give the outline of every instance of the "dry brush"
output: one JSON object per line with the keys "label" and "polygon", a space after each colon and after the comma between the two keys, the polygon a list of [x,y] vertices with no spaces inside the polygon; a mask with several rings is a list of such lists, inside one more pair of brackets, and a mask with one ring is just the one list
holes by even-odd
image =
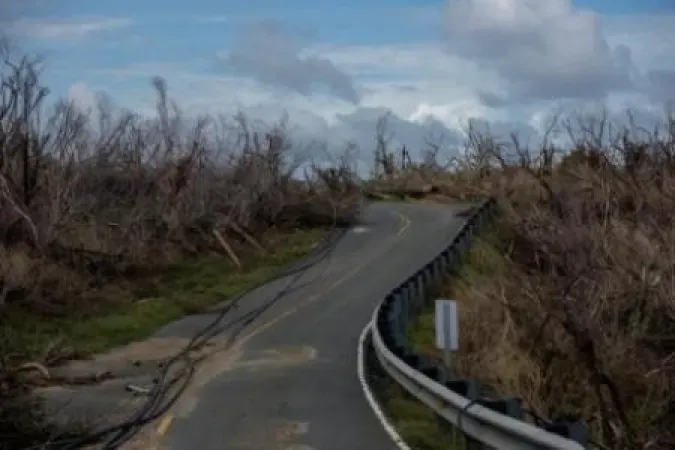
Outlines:
{"label": "dry brush", "polygon": [[[0,332],[0,427],[6,426],[7,400],[22,392],[23,373],[41,369],[39,365],[24,363],[36,354],[11,346],[2,322],[14,311],[40,318],[99,313],[101,306],[116,300],[106,294],[106,286],[125,278],[156,270],[187,256],[221,254],[239,263],[238,255],[252,248],[264,252],[267,231],[338,226],[353,222],[359,216],[360,198],[357,178],[348,160],[339,160],[332,169],[321,169],[303,157],[290,138],[283,121],[260,132],[241,115],[232,119],[217,117],[187,118],[169,98],[162,78],[152,80],[157,94],[157,115],[151,119],[116,109],[103,99],[94,111],[85,111],[68,101],[48,102],[48,90],[40,82],[39,61],[26,57],[14,57],[5,52],[0,63]],[[39,363],[58,357],[58,342],[48,348],[40,349]]]}
{"label": "dry brush", "polygon": [[556,123],[571,139],[573,151],[563,153],[545,137],[538,150],[521,145],[515,135],[509,143],[469,130],[468,156],[473,165],[444,186],[446,192],[463,198],[489,195],[498,198],[501,211],[494,233],[473,252],[471,274],[453,284],[451,293],[461,300],[464,342],[459,368],[465,375],[481,379],[502,394],[523,396],[534,415],[544,418],[579,417],[591,426],[593,440],[604,449],[666,449],[675,447],[675,237],[675,121],[671,116],[655,130],[645,130],[633,125],[613,128],[605,116],[589,120]]}

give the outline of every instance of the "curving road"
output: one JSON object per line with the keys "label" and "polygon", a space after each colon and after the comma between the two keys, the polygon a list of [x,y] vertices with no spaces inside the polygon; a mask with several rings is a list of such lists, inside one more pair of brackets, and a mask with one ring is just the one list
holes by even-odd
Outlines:
{"label": "curving road", "polygon": [[[203,362],[191,387],[172,410],[156,424],[142,447],[177,450],[345,450],[392,450],[396,448],[364,398],[356,371],[357,346],[360,333],[371,317],[374,309],[386,293],[435,255],[452,239],[465,220],[455,214],[468,206],[375,203],[367,207],[362,226],[352,229],[340,240],[331,256],[304,274],[296,288],[276,303],[238,336],[235,345],[222,352],[217,351]],[[279,280],[249,294],[235,313],[240,316],[267,301],[287,285],[289,280]],[[190,336],[212,320],[207,315],[189,317],[170,325],[160,332],[164,336]]]}

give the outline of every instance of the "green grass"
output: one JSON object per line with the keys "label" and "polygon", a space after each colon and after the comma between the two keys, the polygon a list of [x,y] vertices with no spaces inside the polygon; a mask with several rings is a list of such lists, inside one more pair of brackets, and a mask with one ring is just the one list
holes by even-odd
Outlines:
{"label": "green grass", "polygon": [[[392,380],[384,379],[381,386],[376,387],[380,394],[382,404],[387,416],[392,422],[398,433],[412,450],[464,450],[465,446],[461,434],[457,433],[445,422],[439,419],[435,412],[419,401]],[[410,324],[408,337],[416,352],[424,354],[435,352],[434,343],[434,311],[424,311]]]}
{"label": "green grass", "polygon": [[[466,446],[461,435],[445,422],[439,420],[434,412],[409,394],[393,381],[385,380],[380,390],[383,406],[388,416],[403,439],[414,450],[463,450]],[[495,273],[504,268],[500,264],[503,260],[493,243],[497,238],[493,229],[487,227],[473,244],[465,262],[458,275],[447,282],[443,289],[443,297],[448,298],[466,297],[471,285],[477,278],[487,273]],[[408,338],[413,349],[418,353],[440,357],[440,353],[435,347],[435,311],[431,308],[423,311],[413,320],[408,329]]]}
{"label": "green grass", "polygon": [[387,380],[382,387],[383,406],[387,416],[391,421],[401,437],[412,450],[461,450],[465,448],[462,437],[457,434],[430,409],[406,392],[403,388],[391,381]]}
{"label": "green grass", "polygon": [[61,348],[68,349],[73,357],[83,357],[150,336],[158,328],[185,315],[205,311],[247,289],[272,278],[279,273],[283,266],[307,254],[326,234],[325,230],[303,230],[276,236],[270,253],[266,255],[251,253],[242,257],[243,269],[239,269],[225,256],[196,259],[171,266],[155,277],[141,277],[118,287],[119,299],[96,314],[83,317],[49,318],[31,316],[24,312],[9,312],[5,315],[0,332],[3,347],[12,349],[13,355],[3,355],[11,360],[19,361],[33,358],[55,343]]}

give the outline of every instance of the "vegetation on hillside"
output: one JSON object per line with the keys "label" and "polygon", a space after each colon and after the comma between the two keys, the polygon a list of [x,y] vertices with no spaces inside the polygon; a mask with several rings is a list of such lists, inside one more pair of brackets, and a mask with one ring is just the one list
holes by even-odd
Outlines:
{"label": "vegetation on hillside", "polygon": [[41,85],[38,61],[5,53],[0,64],[0,439],[3,443],[26,432],[15,411],[30,411],[25,405],[9,408],[40,378],[45,366],[145,337],[158,327],[186,313],[201,311],[275,274],[279,266],[309,251],[331,227],[349,224],[359,216],[360,198],[356,176],[346,160],[337,160],[331,169],[316,168],[291,141],[283,122],[258,133],[245,118],[185,117],[169,98],[163,80],[153,79],[157,97],[157,116],[150,118],[112,108],[103,101],[95,112],[85,112],[69,101],[50,101],[47,88]]}
{"label": "vegetation on hillside", "polygon": [[[496,197],[502,212],[495,224],[474,246],[467,266],[459,279],[451,280],[445,296],[460,301],[462,345],[456,366],[463,376],[479,379],[500,394],[521,396],[533,414],[548,420],[564,417],[579,418],[591,427],[593,442],[606,449],[666,449],[675,447],[675,228],[675,118],[670,117],[653,131],[634,126],[614,127],[604,116],[591,120],[556,123],[572,137],[574,151],[564,151],[544,140],[536,150],[519,144],[517,137],[506,143],[470,130],[465,170],[436,177],[437,189],[454,198]],[[433,353],[433,317],[429,314],[420,317],[413,339],[428,352]]]}

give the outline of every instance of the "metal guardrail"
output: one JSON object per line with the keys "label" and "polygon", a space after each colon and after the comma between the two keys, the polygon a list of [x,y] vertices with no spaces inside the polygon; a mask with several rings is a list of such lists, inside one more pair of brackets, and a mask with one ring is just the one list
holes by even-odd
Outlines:
{"label": "metal guardrail", "polygon": [[477,381],[456,378],[443,367],[412,351],[406,336],[407,326],[413,316],[433,300],[432,294],[440,285],[446,275],[457,271],[468,251],[473,235],[496,211],[496,202],[489,200],[474,210],[453,242],[435,258],[390,293],[374,312],[371,330],[374,353],[386,373],[413,396],[437,413],[439,417],[464,435],[467,449],[492,448],[502,450],[552,449],[561,450],[583,450],[588,444],[588,433],[586,427],[580,422],[559,421],[538,426],[525,422],[521,399],[513,398],[498,400],[487,399],[481,396],[480,387]]}

